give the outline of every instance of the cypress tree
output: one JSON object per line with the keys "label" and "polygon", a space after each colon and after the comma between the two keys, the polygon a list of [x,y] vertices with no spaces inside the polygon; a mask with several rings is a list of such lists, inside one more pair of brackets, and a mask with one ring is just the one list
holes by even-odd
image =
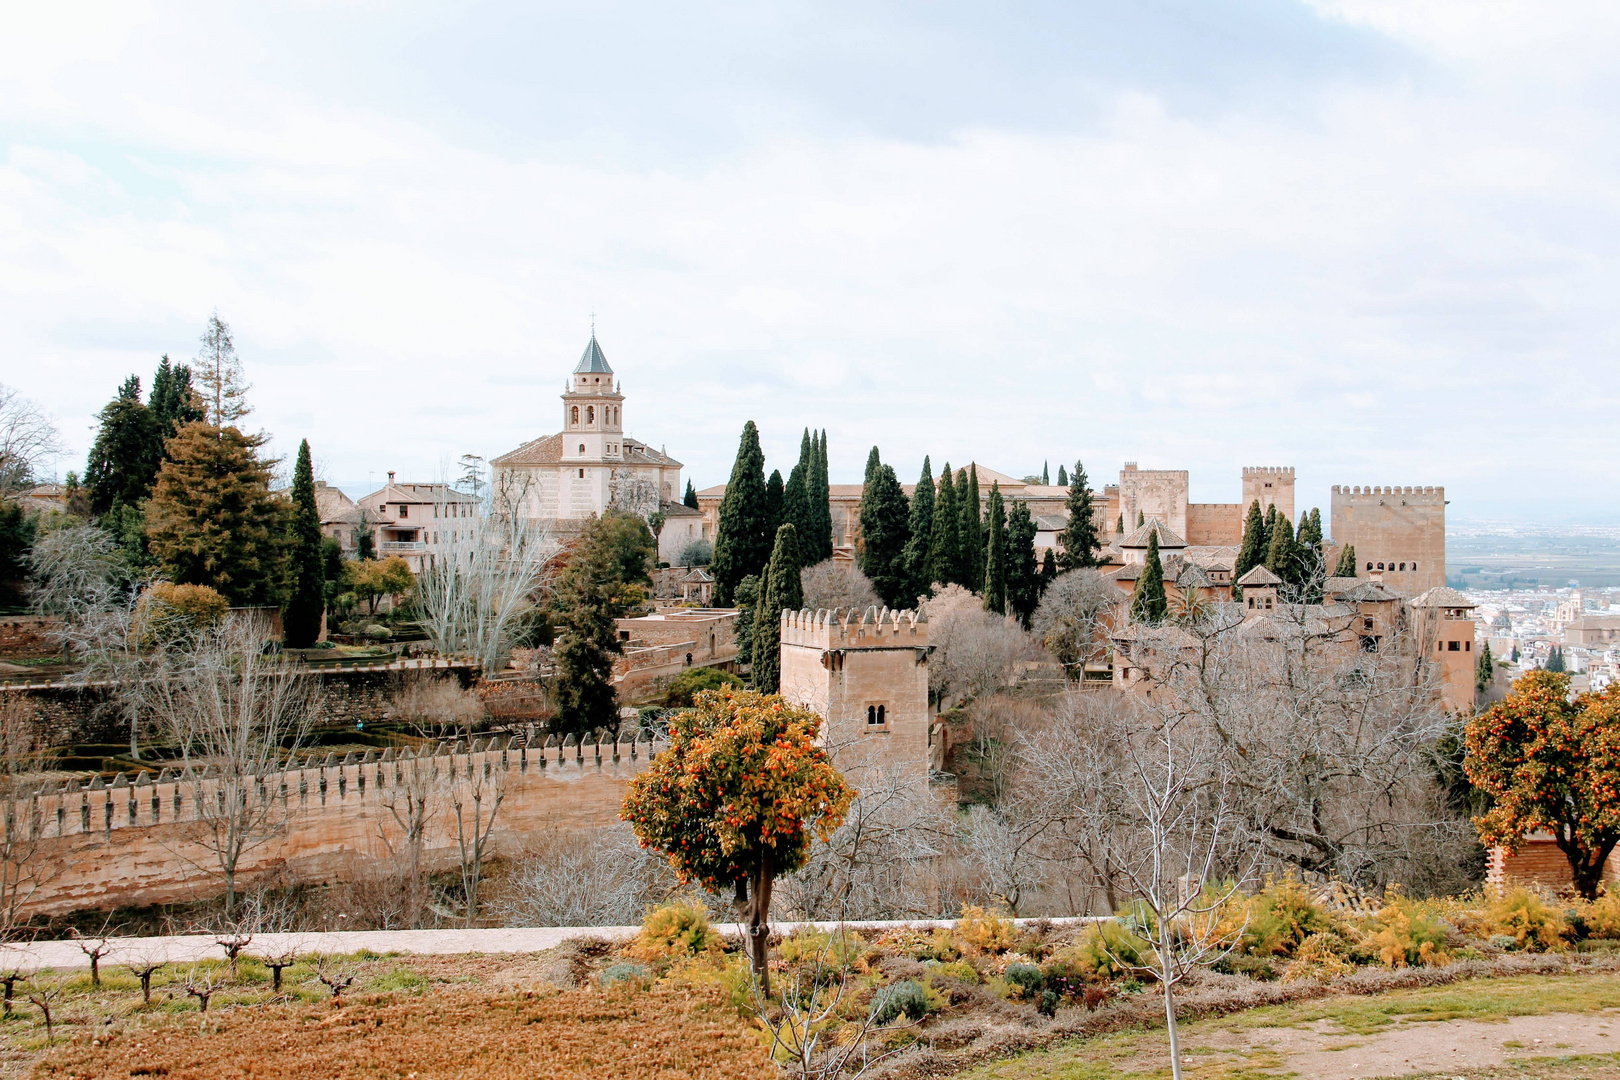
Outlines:
{"label": "cypress tree", "polygon": [[1276,505],[1273,504],[1267,508],[1264,520],[1264,528],[1262,550],[1269,550],[1277,519]]}
{"label": "cypress tree", "polygon": [[1049,462],[1043,460],[1043,468],[1041,476],[1041,482],[1043,486],[1050,486]]}
{"label": "cypress tree", "polygon": [[1494,664],[1489,644],[1487,641],[1478,654],[1475,677],[1477,693],[1482,694],[1488,690],[1493,680],[1494,672]]}
{"label": "cypress tree", "polygon": [[742,579],[735,589],[732,603],[739,610],[733,628],[734,638],[737,644],[737,663],[741,665],[751,665],[754,618],[760,599],[761,578],[755,574]]}
{"label": "cypress tree", "polygon": [[1159,551],[1157,529],[1150,531],[1148,548],[1143,570],[1138,579],[1130,601],[1130,612],[1134,620],[1151,624],[1157,624],[1163,621],[1168,611],[1168,606],[1164,583],[1163,569]]}
{"label": "cypress tree", "polygon": [[1266,531],[1264,519],[1257,498],[1251,504],[1246,517],[1240,549],[1234,567],[1233,581],[1239,579],[1255,566],[1264,564],[1266,555],[1265,538]]}
{"label": "cypress tree", "polygon": [[926,568],[929,584],[947,585],[956,581],[955,573],[960,563],[959,516],[950,466],[947,461],[941,475],[936,492]]}
{"label": "cypress tree", "polygon": [[1116,534],[1122,536],[1123,536],[1125,531],[1124,524],[1124,516],[1122,512],[1118,516],[1116,524]]}
{"label": "cypress tree", "polygon": [[1265,564],[1267,569],[1278,576],[1287,585],[1295,586],[1299,585],[1298,559],[1290,522],[1286,516],[1276,514]]}
{"label": "cypress tree", "polygon": [[1041,585],[1034,547],[1037,528],[1027,503],[1019,501],[1014,503],[1008,515],[1006,570],[1007,592],[1007,605],[1027,630],[1031,617],[1039,601]]}
{"label": "cypress tree", "polygon": [[874,445],[869,453],[864,472],[863,487],[871,485],[874,474],[881,466],[879,448]]}
{"label": "cypress tree", "polygon": [[784,516],[784,489],[783,480],[779,470],[773,470],[766,484],[765,501],[767,532],[774,537],[777,528],[786,520]]}
{"label": "cypress tree", "polygon": [[765,531],[767,522],[766,483],[763,469],[764,459],[754,421],[748,421],[743,429],[738,452],[727,488],[719,508],[718,524],[710,570],[716,581],[716,601],[723,605],[729,603],[736,586],[745,576],[761,574],[769,558],[769,535]]}
{"label": "cypress tree", "polygon": [[621,652],[615,620],[622,583],[622,565],[616,554],[604,519],[589,520],[558,582],[557,597],[562,623],[554,654],[558,733],[577,733],[615,725],[618,721],[616,693],[611,682],[614,657]]}
{"label": "cypress tree", "polygon": [[986,572],[984,584],[984,602],[986,610],[1005,615],[1007,594],[1006,568],[1007,552],[1007,521],[1003,497],[999,490],[999,483],[993,481],[988,498],[986,521]]}
{"label": "cypress tree", "polygon": [[1566,671],[1566,662],[1560,646],[1554,645],[1551,649],[1544,669],[1549,672],[1562,673]]}
{"label": "cypress tree", "polygon": [[906,561],[906,552],[909,539],[909,508],[901,486],[891,466],[879,464],[872,474],[860,505],[860,522],[863,540],[861,567],[882,600],[889,608],[902,608],[907,606],[911,580]]}
{"label": "cypress tree", "polygon": [[691,480],[689,478],[683,499],[683,504],[689,508],[696,510],[700,509],[697,493]]}
{"label": "cypress tree", "polygon": [[812,513],[815,519],[816,532],[811,547],[816,562],[833,557],[833,545],[827,441],[827,433],[823,428],[817,439],[813,441],[815,460],[814,484],[811,489],[812,499]]}
{"label": "cypress tree", "polygon": [[783,611],[799,611],[803,606],[801,572],[802,568],[794,526],[785,524],[778,529],[764,585],[762,598],[753,624],[752,679],[755,690],[767,694],[778,693],[780,676],[780,617]]}
{"label": "cypress tree", "polygon": [[1358,576],[1356,553],[1353,545],[1346,545],[1340,552],[1337,564],[1334,573],[1335,577],[1353,578]]}
{"label": "cypress tree", "polygon": [[905,553],[905,559],[908,576],[908,601],[926,594],[930,585],[927,572],[929,547],[932,533],[935,493],[929,458],[925,455],[920,476],[910,502],[909,537]]}
{"label": "cypress tree", "polygon": [[290,588],[283,618],[285,642],[289,648],[308,648],[314,645],[319,636],[325,603],[325,570],[322,558],[322,536],[316,500],[310,451],[307,440],[301,441],[296,461],[291,493],[292,511],[289,551]]}
{"label": "cypress tree", "polygon": [[1071,485],[1064,464],[1060,463],[1057,479],[1057,485],[1061,487],[1067,487]]}
{"label": "cypress tree", "polygon": [[1048,547],[1043,554],[1039,576],[1040,584],[1040,593],[1043,597],[1046,588],[1058,574],[1058,569],[1054,549]]}
{"label": "cypress tree", "polygon": [[960,542],[961,546],[961,581],[977,592],[983,588],[985,573],[985,543],[981,515],[981,498],[975,463],[971,463],[966,473],[959,471],[956,495],[961,516]]}
{"label": "cypress tree", "polygon": [[[1066,503],[1068,519],[1060,538],[1061,555],[1058,559],[1058,566],[1065,571],[1098,565],[1097,555],[1103,545],[1096,528],[1094,494],[1089,487],[1089,481],[1082,462],[1077,460]],[[1060,466],[1060,483],[1065,479]]]}
{"label": "cypress tree", "polygon": [[1146,524],[1145,517],[1145,512],[1139,509],[1137,518],[1136,527],[1139,528]]}

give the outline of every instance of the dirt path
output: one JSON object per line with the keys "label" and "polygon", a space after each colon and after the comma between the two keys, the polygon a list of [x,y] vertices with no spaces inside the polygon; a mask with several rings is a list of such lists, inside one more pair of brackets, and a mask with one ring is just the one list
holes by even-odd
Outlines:
{"label": "dirt path", "polygon": [[1235,1050],[1249,1058],[1277,1056],[1282,1070],[1317,1080],[1360,1080],[1447,1071],[1491,1068],[1540,1056],[1620,1053],[1620,1009],[1591,1014],[1558,1014],[1512,1017],[1499,1021],[1456,1020],[1408,1023],[1371,1035],[1353,1035],[1317,1029],[1334,1026],[1326,1024],[1294,1028],[1266,1028],[1240,1033],[1220,1033],[1200,1046],[1207,1050]]}

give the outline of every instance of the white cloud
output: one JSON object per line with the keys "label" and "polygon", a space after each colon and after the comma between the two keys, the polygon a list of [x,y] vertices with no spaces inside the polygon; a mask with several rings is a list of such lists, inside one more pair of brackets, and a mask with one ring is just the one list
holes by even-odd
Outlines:
{"label": "white cloud", "polygon": [[[1196,497],[1234,500],[1241,464],[1296,464],[1311,502],[1333,483],[1444,483],[1463,507],[1526,492],[1524,506],[1570,514],[1620,493],[1612,466],[1616,184],[1609,99],[1564,88],[1599,78],[1595,40],[1614,44],[1610,20],[1475,19],[1468,8],[1338,4],[1332,16],[1403,38],[1437,65],[1428,75],[1311,87],[1287,116],[1234,109],[1191,119],[1140,88],[1101,89],[1086,126],[1032,132],[981,124],[929,143],[857,132],[783,132],[728,153],[652,165],[536,145],[494,149],[436,120],[388,113],[356,99],[311,100],[290,70],[206,57],[190,75],[162,61],[208,37],[225,46],[253,39],[242,27],[122,19],[85,44],[57,26],[33,50],[0,48],[0,119],[13,127],[0,173],[0,319],[8,329],[4,379],[56,409],[82,450],[90,417],[129,370],[148,375],[160,351],[186,357],[213,306],[237,327],[261,422],[288,448],[307,435],[335,480],[435,471],[448,454],[497,453],[556,425],[559,390],[596,308],[607,353],[626,384],[631,432],[685,459],[699,485],[723,481],[742,421],[759,421],[774,465],[794,455],[803,425],[831,429],[835,471],[854,476],[874,441],[909,481],[921,458],[980,461],[1015,474],[1082,453],[1094,478],[1126,459],[1193,469]],[[159,30],[177,39],[154,58],[151,80],[134,77]],[[1554,42],[1571,47],[1566,71],[1527,97],[1524,85],[1561,66]]]}

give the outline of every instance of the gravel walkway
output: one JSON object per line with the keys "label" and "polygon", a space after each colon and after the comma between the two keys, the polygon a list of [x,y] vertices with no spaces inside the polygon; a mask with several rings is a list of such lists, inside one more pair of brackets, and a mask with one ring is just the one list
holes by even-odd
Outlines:
{"label": "gravel walkway", "polygon": [[[245,951],[250,955],[269,955],[294,950],[303,953],[347,954],[367,950],[377,954],[409,953],[426,955],[532,953],[555,948],[566,940],[585,937],[627,940],[637,932],[637,926],[502,928],[318,932],[256,935]],[[127,957],[159,954],[170,963],[187,963],[205,959],[222,959],[226,956],[215,935],[183,935],[179,936],[111,939],[112,950],[101,958],[102,965],[121,963]],[[89,958],[76,941],[38,941],[0,949],[0,970],[78,969],[89,968]],[[860,930],[880,930],[908,926],[920,928],[948,927],[955,924],[950,920],[848,922],[845,927]],[[771,923],[772,930],[786,935],[803,924],[831,930],[839,924],[832,922],[805,923]],[[1053,926],[1098,921],[1093,917],[1047,919]],[[738,924],[725,922],[718,927],[727,933],[738,933]],[[1040,920],[1020,919],[1014,922],[1024,926]]]}

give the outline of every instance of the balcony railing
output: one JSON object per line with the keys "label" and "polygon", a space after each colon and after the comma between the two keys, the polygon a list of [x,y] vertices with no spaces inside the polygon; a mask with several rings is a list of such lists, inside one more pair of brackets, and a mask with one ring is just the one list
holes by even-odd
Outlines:
{"label": "balcony railing", "polygon": [[401,554],[427,551],[428,545],[424,542],[385,541],[378,544],[378,551],[383,554]]}

